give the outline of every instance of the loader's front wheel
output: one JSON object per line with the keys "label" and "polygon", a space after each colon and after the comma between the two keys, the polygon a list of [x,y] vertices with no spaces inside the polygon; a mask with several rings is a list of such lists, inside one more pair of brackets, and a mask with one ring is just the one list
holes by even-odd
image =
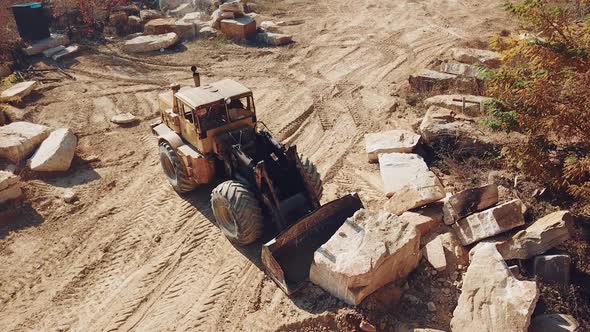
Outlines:
{"label": "loader's front wheel", "polygon": [[306,182],[310,184],[312,189],[316,195],[318,199],[321,199],[323,192],[323,184],[319,173],[314,163],[309,160],[308,158],[301,154],[300,155],[300,160],[303,167],[303,173],[306,178]]}
{"label": "loader's front wheel", "polygon": [[211,197],[211,204],[214,216],[217,224],[228,239],[233,242],[240,245],[247,245],[259,239],[263,231],[263,221],[262,212],[258,201],[253,193],[248,189],[246,185],[236,181],[229,180],[222,183],[213,190]]}
{"label": "loader's front wheel", "polygon": [[159,143],[160,159],[163,170],[171,186],[179,193],[185,193],[193,190],[196,186],[194,182],[187,175],[183,165],[173,148],[166,142]]}

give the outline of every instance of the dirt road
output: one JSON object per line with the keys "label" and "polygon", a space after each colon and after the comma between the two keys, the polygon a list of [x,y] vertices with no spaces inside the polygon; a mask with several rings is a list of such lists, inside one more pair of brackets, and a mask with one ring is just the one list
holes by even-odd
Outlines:
{"label": "dirt road", "polygon": [[[409,128],[418,115],[400,99],[409,73],[426,66],[452,46],[475,45],[506,26],[506,18],[496,2],[410,0],[388,1],[366,0],[286,0],[276,4],[267,0],[262,8],[269,17],[289,23],[283,30],[294,35],[297,43],[285,48],[254,48],[216,41],[200,41],[186,44],[186,50],[136,58],[119,53],[115,46],[102,46],[79,57],[68,71],[77,78],[46,87],[43,98],[28,107],[27,120],[57,127],[71,127],[80,137],[78,156],[71,173],[43,179],[24,173],[29,204],[21,217],[2,223],[0,236],[0,326],[2,331],[35,330],[111,331],[118,330],[156,331],[169,330],[223,331],[240,330],[258,331],[305,325],[297,322],[340,308],[344,305],[314,286],[289,299],[260,271],[257,246],[239,250],[233,247],[212,224],[209,203],[210,186],[181,198],[166,183],[157,158],[157,148],[147,125],[157,117],[157,94],[174,81],[191,84],[189,66],[196,63],[205,74],[204,82],[227,77],[240,80],[254,90],[259,117],[278,137],[296,145],[317,164],[325,182],[324,202],[349,191],[357,191],[369,207],[383,202],[377,166],[367,164],[363,151],[363,136],[366,132],[395,127]],[[121,128],[108,121],[112,115],[131,111],[143,120],[135,127]],[[63,203],[60,197],[65,187],[76,190],[81,200],[76,206]]]}

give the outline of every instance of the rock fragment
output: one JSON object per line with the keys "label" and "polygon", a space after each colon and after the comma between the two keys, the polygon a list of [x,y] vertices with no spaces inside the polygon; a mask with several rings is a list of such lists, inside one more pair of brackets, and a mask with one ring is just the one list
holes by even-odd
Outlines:
{"label": "rock fragment", "polygon": [[273,46],[280,46],[292,43],[293,36],[292,35],[276,33],[268,32],[262,32],[256,34],[256,38],[258,42]]}
{"label": "rock fragment", "polygon": [[78,52],[79,50],[79,46],[77,45],[70,45],[63,50],[51,56],[54,61],[69,57]]}
{"label": "rock fragment", "polygon": [[77,195],[73,190],[69,189],[65,191],[64,192],[62,196],[65,203],[72,203],[76,201],[78,199]]}
{"label": "rock fragment", "polygon": [[41,144],[33,156],[29,159],[28,164],[31,170],[48,172],[55,171],[65,171],[69,169],[76,150],[77,142],[77,138],[71,130],[67,128],[61,128],[52,132]]}
{"label": "rock fragment", "polygon": [[118,124],[129,124],[134,122],[137,121],[137,117],[132,114],[133,113],[128,112],[126,113],[114,115],[111,119],[111,122]]}
{"label": "rock fragment", "polygon": [[21,197],[22,193],[20,181],[20,177],[12,173],[12,172],[0,170],[0,204],[13,200],[15,200]]}
{"label": "rock fragment", "polygon": [[524,224],[524,220],[522,212],[522,208],[523,204],[520,200],[516,199],[474,214],[459,220],[452,226],[463,245],[468,245],[489,237],[499,234]]}
{"label": "rock fragment", "polygon": [[560,244],[570,238],[570,230],[573,222],[571,214],[567,211],[558,211],[547,215],[537,220],[525,229],[518,232],[508,239],[497,244],[497,248],[505,259],[527,259],[540,254]]}
{"label": "rock fragment", "polygon": [[349,304],[355,305],[360,303],[364,298],[385,284],[405,278],[418,264],[420,257],[419,245],[421,236],[415,227],[384,211],[370,211],[362,208],[349,218],[345,222],[331,238],[314,253],[314,257],[310,270],[310,280],[330,293]]}
{"label": "rock fragment", "polygon": [[447,266],[444,250],[441,239],[438,235],[436,237],[426,244],[423,249],[424,256],[433,267],[435,269],[440,272],[445,270]]}
{"label": "rock fragment", "polygon": [[50,57],[55,54],[60,52],[66,49],[66,47],[62,45],[58,45],[58,46],[47,49],[42,52],[44,56],[49,58]]}
{"label": "rock fragment", "polygon": [[383,153],[390,153],[394,152],[401,153],[411,153],[415,148],[419,142],[421,136],[410,131],[396,129],[387,131],[375,133],[369,133],[365,135],[365,143],[367,155],[370,162],[378,162],[378,154]]}
{"label": "rock fragment", "polygon": [[487,243],[477,246],[471,263],[468,268],[464,278],[460,296],[451,321],[451,331],[456,332],[491,331],[503,331],[526,332],[539,295],[536,283],[532,281],[521,281],[515,278],[509,270],[504,260],[493,244]]}
{"label": "rock fragment", "polygon": [[17,83],[13,85],[9,88],[3,91],[0,95],[0,102],[6,102],[11,101],[20,100],[30,94],[38,85],[37,81],[25,81],[23,82]]}
{"label": "rock fragment", "polygon": [[498,203],[498,188],[496,184],[490,184],[488,185],[467,189],[451,196],[445,203],[443,208],[444,224],[451,225],[458,220],[467,216],[475,212],[481,211]]}
{"label": "rock fragment", "polygon": [[17,163],[29,156],[33,151],[49,134],[49,129],[47,126],[20,121],[18,122],[13,122],[5,126],[0,127],[0,157],[5,158],[15,163]]}
{"label": "rock fragment", "polygon": [[455,63],[443,62],[440,67],[440,71],[444,73],[452,74],[462,76],[474,78],[481,78],[476,67],[468,64],[460,63]]}

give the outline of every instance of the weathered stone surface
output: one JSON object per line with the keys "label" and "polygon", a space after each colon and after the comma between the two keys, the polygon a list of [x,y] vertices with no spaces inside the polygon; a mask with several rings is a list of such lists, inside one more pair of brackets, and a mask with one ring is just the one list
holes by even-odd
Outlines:
{"label": "weathered stone surface", "polygon": [[18,199],[22,196],[22,192],[20,182],[20,177],[16,175],[11,172],[0,170],[0,204],[4,203],[10,200]]}
{"label": "weathered stone surface", "polygon": [[0,128],[0,157],[5,158],[15,163],[17,163],[29,156],[33,150],[49,135],[49,128],[43,125],[35,124],[27,122],[14,122]]}
{"label": "weathered stone surface", "polygon": [[157,10],[148,9],[144,9],[140,11],[140,17],[143,22],[148,22],[148,21],[156,19],[161,18],[164,16],[161,12]]}
{"label": "weathered stone surface", "polygon": [[162,48],[166,48],[171,46],[175,44],[179,41],[178,35],[173,32],[157,35],[140,36],[129,40],[124,43],[123,48],[124,51],[133,53],[148,52],[158,50]]}
{"label": "weathered stone surface", "polygon": [[443,73],[428,69],[423,69],[418,72],[410,75],[409,78],[409,83],[412,90],[418,92],[441,91],[448,89],[451,85],[456,76],[451,74]]}
{"label": "weathered stone surface", "polygon": [[457,269],[459,265],[466,266],[469,264],[469,253],[465,247],[461,243],[457,236],[452,232],[451,231],[438,235],[441,240],[443,247],[445,251],[445,256],[448,268]]}
{"label": "weathered stone surface", "polygon": [[273,46],[280,46],[285,45],[291,43],[293,38],[292,35],[283,34],[267,32],[260,32],[262,33],[257,33],[256,36],[257,40],[262,43]]}
{"label": "weathered stone surface", "polygon": [[445,203],[443,208],[444,224],[451,225],[458,220],[467,216],[475,212],[477,212],[492,206],[498,203],[498,189],[496,184],[491,184],[479,187],[467,189],[451,196]]}
{"label": "weathered stone surface", "polygon": [[443,62],[440,66],[440,71],[444,73],[451,74],[468,77],[475,78],[481,78],[476,67],[468,64],[460,63],[455,63]]}
{"label": "weathered stone surface", "polygon": [[535,257],[534,262],[534,270],[535,276],[539,279],[549,283],[559,283],[564,285],[568,285],[570,281],[570,273],[571,259],[569,255],[565,254],[559,254],[555,255],[543,255]]}
{"label": "weathered stone surface", "polygon": [[71,56],[78,52],[80,48],[79,47],[78,45],[70,45],[63,50],[53,55],[52,54],[52,59],[56,61],[62,59],[62,58],[66,58]]}
{"label": "weathered stone surface", "polygon": [[513,277],[502,257],[493,244],[487,243],[478,247],[464,277],[460,296],[451,321],[451,331],[456,332],[491,331],[503,331],[526,332],[539,295],[536,283],[532,281],[521,281]]}
{"label": "weathered stone surface", "polygon": [[441,219],[438,219],[438,217],[435,213],[431,213],[433,209],[429,208],[419,209],[421,210],[407,211],[403,213],[398,217],[403,221],[413,225],[417,228],[421,235],[423,237],[429,234],[432,229],[439,225],[442,219],[442,209],[441,212]]}
{"label": "weathered stone surface", "polygon": [[162,18],[149,21],[144,26],[144,33],[148,35],[157,35],[168,34],[172,32],[177,34],[178,38],[185,39],[189,39],[194,37],[196,33],[196,29],[195,25],[190,22],[184,22],[182,19],[178,20],[174,18]]}
{"label": "weathered stone surface", "polygon": [[564,314],[548,314],[537,316],[532,319],[528,332],[583,332],[579,328],[579,324],[573,316]]}
{"label": "weathered stone surface", "polygon": [[413,154],[391,153],[379,154],[379,160],[380,170],[386,196],[391,198],[385,204],[385,209],[390,212],[398,215],[413,208],[422,206],[440,199],[445,196],[444,188],[435,174],[430,171],[424,161],[420,156]]}
{"label": "weathered stone surface", "polygon": [[467,64],[482,63],[490,67],[498,67],[501,63],[501,55],[498,53],[493,51],[477,49],[469,48],[452,48],[451,51],[451,55],[453,59]]}
{"label": "weathered stone surface", "polygon": [[[424,105],[428,107],[433,106],[437,106],[442,107],[466,114],[474,116],[483,114],[485,110],[485,103],[492,99],[488,97],[469,95],[463,95],[458,94],[454,95],[439,95],[430,97],[424,100]],[[465,98],[465,106],[463,109],[463,98]]]}
{"label": "weathered stone surface", "polygon": [[38,54],[43,52],[44,50],[61,45],[67,45],[69,42],[69,38],[65,35],[55,34],[51,34],[51,36],[45,39],[38,41],[31,45],[23,49],[24,53],[29,56]]}
{"label": "weathered stone surface", "polygon": [[478,241],[504,232],[524,224],[524,220],[522,212],[522,202],[518,199],[513,200],[480,212],[474,214],[459,220],[452,226],[463,245],[468,245]]}
{"label": "weathered stone surface", "polygon": [[26,81],[24,82],[16,83],[9,88],[3,91],[0,95],[0,101],[5,102],[10,101],[19,100],[25,97],[31,93],[38,85],[37,81]]}
{"label": "weathered stone surface", "polygon": [[232,19],[225,19],[221,20],[220,25],[220,31],[225,35],[230,38],[237,39],[248,39],[253,38],[256,34],[256,22],[250,17],[245,16]]}
{"label": "weathered stone surface", "polygon": [[501,241],[497,246],[499,251],[505,259],[527,259],[540,254],[560,244],[570,238],[570,230],[573,222],[571,214],[567,211],[558,211],[547,215],[537,220],[525,229],[518,232],[506,241]]}
{"label": "weathered stone surface", "polygon": [[224,12],[233,12],[236,16],[240,16],[244,15],[244,9],[243,5],[240,1],[236,0],[232,0],[234,1],[229,1],[221,4],[219,7],[220,10]]}
{"label": "weathered stone surface", "polygon": [[354,305],[358,304],[367,296],[386,284],[405,278],[417,265],[420,259],[420,235],[416,228],[393,215],[384,211],[372,211],[361,209],[345,222],[333,236],[315,252],[313,261],[310,270],[310,280],[316,284],[347,303]]}
{"label": "weathered stone surface", "polygon": [[260,25],[259,27],[263,30],[267,32],[276,33],[281,33],[279,25],[272,21],[263,21]]}
{"label": "weathered stone surface", "polygon": [[66,49],[66,47],[62,45],[58,45],[58,46],[47,49],[42,52],[45,57],[50,57],[55,54],[60,52]]}
{"label": "weathered stone surface", "polygon": [[72,190],[70,189],[66,189],[68,190],[65,190],[62,196],[63,200],[67,203],[71,203],[75,202],[78,198],[77,194]]}
{"label": "weathered stone surface", "polygon": [[136,116],[135,117],[132,113],[126,112],[128,113],[119,114],[115,115],[111,118],[111,122],[118,124],[127,124],[132,123],[138,120]]}
{"label": "weathered stone surface", "polygon": [[435,269],[440,272],[445,270],[447,266],[444,250],[441,239],[438,235],[436,237],[427,243],[423,248],[424,256],[433,267]]}
{"label": "weathered stone surface", "polygon": [[403,153],[408,153],[412,152],[419,142],[421,136],[419,135],[407,130],[396,130],[398,129],[375,133],[370,133],[365,135],[365,144],[369,162],[378,162],[378,154],[383,153],[390,153],[394,152]]}
{"label": "weathered stone surface", "polygon": [[61,128],[52,132],[41,144],[33,156],[29,159],[28,164],[31,169],[35,171],[64,171],[68,170],[75,153],[77,142],[77,138],[71,130],[67,128]]}

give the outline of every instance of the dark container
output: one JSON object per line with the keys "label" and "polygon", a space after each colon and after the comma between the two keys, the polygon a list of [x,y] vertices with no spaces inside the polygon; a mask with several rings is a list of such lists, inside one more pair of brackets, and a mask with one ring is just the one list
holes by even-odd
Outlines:
{"label": "dark container", "polygon": [[12,9],[19,33],[22,39],[26,41],[35,41],[50,37],[48,15],[43,7],[42,3],[36,2],[32,3],[27,3],[15,5],[11,7]]}

